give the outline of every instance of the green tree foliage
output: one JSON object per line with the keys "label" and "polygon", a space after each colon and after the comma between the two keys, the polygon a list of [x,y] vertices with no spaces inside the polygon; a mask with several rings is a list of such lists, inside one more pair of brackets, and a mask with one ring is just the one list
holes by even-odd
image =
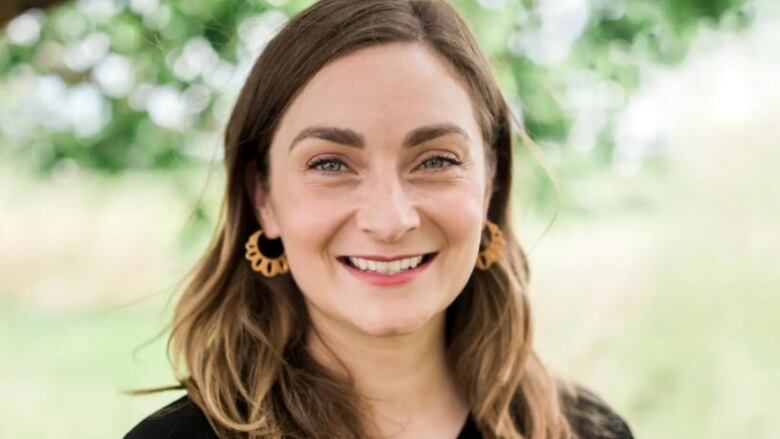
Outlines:
{"label": "green tree foliage", "polygon": [[[115,174],[129,169],[176,168],[218,155],[221,130],[244,75],[266,41],[286,19],[312,2],[305,0],[77,0],[45,11],[31,10],[10,22],[0,42],[0,142],[5,155],[45,173],[64,163]],[[611,119],[639,83],[639,67],[649,62],[671,63],[680,61],[703,19],[719,26],[742,27],[750,21],[750,9],[743,0],[455,0],[456,5],[471,24],[493,64],[503,86],[530,134],[541,143],[555,142],[567,148],[577,107],[569,97],[576,88],[602,87],[610,97],[602,110],[607,118],[596,134],[594,154],[602,164],[610,161]]]}

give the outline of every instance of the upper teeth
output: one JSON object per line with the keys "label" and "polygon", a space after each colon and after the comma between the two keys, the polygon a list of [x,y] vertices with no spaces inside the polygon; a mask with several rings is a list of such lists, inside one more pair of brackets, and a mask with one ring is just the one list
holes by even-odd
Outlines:
{"label": "upper teeth", "polygon": [[419,256],[391,261],[377,261],[359,258],[357,257],[349,257],[350,262],[356,267],[357,267],[364,271],[369,271],[384,274],[394,274],[414,268],[420,264],[424,256]]}

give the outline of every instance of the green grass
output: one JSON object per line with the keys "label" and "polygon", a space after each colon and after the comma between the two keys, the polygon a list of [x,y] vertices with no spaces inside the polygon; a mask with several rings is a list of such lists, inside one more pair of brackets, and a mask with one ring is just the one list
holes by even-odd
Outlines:
{"label": "green grass", "polygon": [[96,438],[119,437],[141,418],[175,397],[176,393],[168,393],[151,396],[127,396],[121,391],[132,388],[173,383],[165,357],[165,338],[161,339],[139,350],[134,359],[132,355],[134,349],[153,336],[162,325],[159,309],[146,305],[109,312],[74,314],[52,314],[23,309],[5,302],[0,313],[0,385],[4,395],[0,402],[0,423],[3,427],[3,437],[23,439],[28,438]]}

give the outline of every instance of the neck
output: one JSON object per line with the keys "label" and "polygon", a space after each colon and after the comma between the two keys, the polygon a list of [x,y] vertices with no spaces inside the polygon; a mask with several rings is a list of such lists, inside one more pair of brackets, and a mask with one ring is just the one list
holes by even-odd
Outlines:
{"label": "neck", "polygon": [[457,427],[466,416],[468,409],[464,399],[460,393],[447,361],[444,334],[444,312],[431,319],[423,328],[411,334],[379,336],[372,336],[335,323],[318,322],[316,318],[312,318],[315,329],[309,338],[309,349],[313,356],[326,367],[336,372],[349,372],[354,380],[355,388],[359,395],[365,397],[376,424],[383,436],[388,436],[402,430],[413,431],[415,425],[453,424]]}

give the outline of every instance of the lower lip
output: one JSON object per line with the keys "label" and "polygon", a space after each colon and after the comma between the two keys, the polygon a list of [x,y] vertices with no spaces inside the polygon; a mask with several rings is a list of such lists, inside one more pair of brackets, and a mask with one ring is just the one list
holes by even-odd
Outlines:
{"label": "lower lip", "polygon": [[402,284],[410,281],[419,275],[430,265],[437,255],[433,255],[430,259],[414,268],[409,270],[390,275],[367,271],[363,271],[352,266],[345,262],[339,261],[348,271],[360,279],[365,281],[373,285],[382,286],[390,286]]}

